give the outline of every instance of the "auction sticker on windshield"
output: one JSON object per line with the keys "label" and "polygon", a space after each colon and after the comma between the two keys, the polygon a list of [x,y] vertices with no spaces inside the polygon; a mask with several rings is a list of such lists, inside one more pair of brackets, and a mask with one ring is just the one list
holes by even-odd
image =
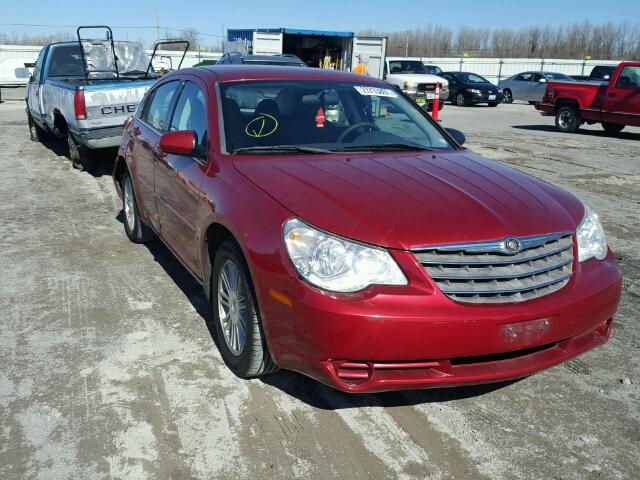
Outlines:
{"label": "auction sticker on windshield", "polygon": [[397,98],[398,94],[392,90],[383,88],[368,86],[354,86],[355,90],[362,95],[367,96],[373,96],[388,97]]}

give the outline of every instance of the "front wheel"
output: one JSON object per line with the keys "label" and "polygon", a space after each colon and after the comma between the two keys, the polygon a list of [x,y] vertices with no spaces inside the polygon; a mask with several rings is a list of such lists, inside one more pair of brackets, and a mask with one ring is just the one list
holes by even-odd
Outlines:
{"label": "front wheel", "polygon": [[28,123],[30,136],[30,140],[34,142],[42,142],[46,135],[45,131],[35,123],[31,114],[28,114]]}
{"label": "front wheel", "polygon": [[260,314],[248,267],[238,244],[232,240],[226,240],[218,249],[215,255],[212,272],[211,298],[213,304],[214,320],[220,353],[225,363],[238,377],[245,378],[256,377],[275,372],[278,368],[271,358],[262,327]]}
{"label": "front wheel", "polygon": [[555,118],[556,127],[561,131],[567,133],[574,133],[579,129],[581,122],[579,112],[575,106],[566,105],[559,108],[556,114],[556,120]]}
{"label": "front wheel", "polygon": [[625,127],[625,125],[609,123],[604,122],[606,123],[602,123],[603,128],[605,132],[611,134],[615,134],[621,132]]}
{"label": "front wheel", "polygon": [[504,90],[503,91],[503,103],[507,103],[508,104],[513,103],[513,96],[511,90],[507,89],[506,89]]}
{"label": "front wheel", "polygon": [[488,107],[497,107],[498,105],[499,104],[494,102],[492,103],[487,104],[490,106]]}

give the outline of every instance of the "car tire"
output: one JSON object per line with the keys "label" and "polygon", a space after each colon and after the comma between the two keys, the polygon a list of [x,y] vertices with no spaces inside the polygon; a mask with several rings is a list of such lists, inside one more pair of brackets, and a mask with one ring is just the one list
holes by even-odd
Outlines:
{"label": "car tire", "polygon": [[459,92],[455,97],[455,104],[460,107],[468,106],[467,105],[467,101],[463,93],[461,92]]}
{"label": "car tire", "polygon": [[616,134],[621,132],[625,127],[625,125],[602,122],[602,126],[606,133],[611,134]]}
{"label": "car tire", "polygon": [[31,114],[28,114],[28,123],[30,135],[30,140],[34,142],[41,142],[45,139],[46,135],[45,131],[35,123]]}
{"label": "car tire", "polygon": [[438,111],[441,111],[444,107],[444,102],[445,104],[444,100],[440,100],[439,103]]}
{"label": "car tire", "polygon": [[497,107],[498,105],[499,104],[494,102],[492,103],[487,104],[490,106],[488,107]]}
{"label": "car tire", "polygon": [[535,101],[528,101],[528,104],[534,106],[538,103]]}
{"label": "car tire", "polygon": [[272,373],[279,369],[271,357],[261,323],[261,319],[255,292],[246,261],[238,244],[232,238],[223,242],[217,250],[213,262],[211,284],[211,297],[218,347],[224,362],[233,373],[241,378],[252,378]]}
{"label": "car tire", "polygon": [[512,93],[510,89],[504,89],[503,92],[503,103],[505,103],[509,104],[513,103],[513,97]]}
{"label": "car tire", "polygon": [[125,232],[130,241],[134,243],[147,243],[154,239],[154,235],[150,228],[143,223],[139,214],[139,211],[131,177],[126,169],[121,176],[121,185],[123,204],[124,224]]}
{"label": "car tire", "polygon": [[93,172],[94,164],[86,148],[77,143],[69,131],[67,134],[67,142],[70,160],[71,160],[73,167],[82,171]]}
{"label": "car tire", "polygon": [[559,130],[566,133],[574,133],[579,129],[581,122],[579,111],[576,107],[569,105],[564,105],[559,108],[556,114],[555,124],[558,129]]}

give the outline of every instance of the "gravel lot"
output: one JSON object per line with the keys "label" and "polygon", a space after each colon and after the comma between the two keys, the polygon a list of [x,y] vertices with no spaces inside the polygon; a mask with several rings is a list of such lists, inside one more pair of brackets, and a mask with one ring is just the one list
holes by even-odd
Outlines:
{"label": "gravel lot", "polygon": [[555,368],[516,382],[489,386],[357,396],[345,395],[289,371],[247,382],[236,378],[224,367],[211,336],[209,308],[201,290],[161,244],[141,246],[129,243],[123,231],[119,203],[109,173],[114,152],[103,153],[104,165],[95,177],[72,169],[61,142],[30,143],[20,90],[3,92],[0,117],[0,479],[113,478],[242,478],[627,479],[638,478],[640,450],[640,128],[628,128],[616,138],[605,136],[598,125],[571,136],[554,131],[553,122],[525,104],[462,108],[447,105],[441,113],[444,125],[465,131],[470,149],[561,186],[587,200],[601,217],[625,275],[624,293],[612,339],[604,346]]}

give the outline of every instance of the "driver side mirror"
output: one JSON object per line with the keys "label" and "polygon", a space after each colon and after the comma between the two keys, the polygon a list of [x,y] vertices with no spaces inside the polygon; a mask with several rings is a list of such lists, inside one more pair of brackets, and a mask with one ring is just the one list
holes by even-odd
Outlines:
{"label": "driver side mirror", "polygon": [[159,145],[162,151],[168,154],[187,156],[196,156],[196,137],[195,132],[188,130],[183,131],[177,131],[167,132],[162,135],[160,139]]}
{"label": "driver side mirror", "polygon": [[466,138],[463,132],[459,130],[451,128],[444,128],[447,132],[459,145],[463,145],[465,142]]}

